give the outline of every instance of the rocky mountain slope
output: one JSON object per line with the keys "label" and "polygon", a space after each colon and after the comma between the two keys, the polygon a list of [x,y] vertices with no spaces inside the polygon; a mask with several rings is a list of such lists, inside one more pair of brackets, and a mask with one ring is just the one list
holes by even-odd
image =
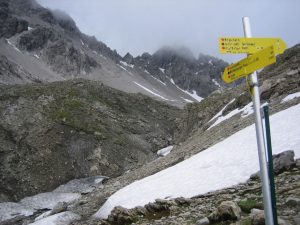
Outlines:
{"label": "rocky mountain slope", "polygon": [[[168,116],[175,115],[172,120],[160,125],[166,128],[172,123],[174,135],[172,140],[167,140],[171,135],[168,130],[162,133],[162,147],[173,142],[175,146],[171,153],[165,157],[160,158],[145,164],[122,175],[108,180],[103,184],[94,188],[92,192],[83,192],[80,198],[70,203],[63,209],[81,216],[81,219],[73,224],[115,224],[114,222],[104,221],[90,217],[96,212],[109,196],[121,188],[141,178],[151,175],[186,159],[197,153],[206,149],[254,122],[253,113],[244,117],[247,108],[251,100],[246,86],[241,86],[214,93],[200,103],[189,104],[183,111],[171,107],[163,106],[170,109]],[[300,103],[300,98],[296,97],[289,101],[282,101],[287,95],[300,92],[299,65],[299,44],[278,57],[278,62],[274,65],[267,68],[260,73],[261,91],[262,102],[268,102],[271,114],[283,110]],[[65,143],[59,141],[66,137],[73,137],[69,133],[75,132],[76,140],[83,135],[85,140],[93,140],[93,136],[99,135],[93,127],[96,120],[92,119],[92,124],[83,129],[81,123],[68,117],[70,112],[75,115],[78,113],[80,119],[84,117],[80,113],[82,109],[85,115],[91,114],[93,118],[98,118],[93,116],[92,110],[85,111],[89,106],[101,112],[102,106],[98,107],[96,102],[89,105],[89,95],[93,93],[86,94],[87,90],[93,90],[93,88],[83,88],[86,91],[78,90],[79,95],[75,94],[71,90],[80,85],[94,85],[97,90],[102,88],[106,91],[107,87],[99,87],[95,84],[81,81],[77,84],[75,81],[62,83],[64,88],[70,87],[63,96],[72,96],[64,98],[65,103],[63,108],[67,108],[67,112],[61,111],[61,103],[57,102],[54,107],[58,112],[57,116],[48,121],[54,121],[54,126],[65,127],[62,129],[56,129],[48,134],[59,134],[55,136],[58,143],[54,145],[53,152],[58,146],[60,150],[65,148]],[[214,196],[221,196],[218,194],[209,195],[205,196],[207,209],[204,205],[203,212],[201,211],[201,216],[192,211],[191,207],[199,207],[194,205],[181,208],[174,208],[174,215],[165,214],[164,210],[161,214],[150,215],[150,217],[140,219],[139,223],[153,224],[152,223],[162,224],[166,221],[171,222],[176,221],[180,224],[183,220],[187,224],[197,224],[198,220],[208,215],[220,202],[210,206],[207,202],[214,202]],[[35,106],[42,105],[36,108],[46,105],[45,109],[50,110],[45,112],[53,112],[51,102],[54,101],[51,97],[45,98],[48,88],[52,95],[59,91],[50,91],[52,87],[55,88],[55,84],[51,85],[33,85],[28,94],[31,99],[40,99],[35,102]],[[285,206],[288,196],[296,197],[291,193],[297,193],[299,182],[288,175],[284,174],[279,179],[281,194],[288,188],[291,194],[284,197],[279,197],[281,205]],[[240,189],[227,189],[220,191],[227,197],[221,200],[242,200],[245,198],[255,199],[259,202],[261,201],[260,196],[244,195],[249,188],[248,184],[243,184]],[[13,101],[17,104],[29,102],[18,96],[25,87],[19,87],[7,87],[8,94],[3,94],[3,101]],[[39,211],[32,216],[28,217],[21,216],[7,222],[7,224],[22,224],[22,221],[31,221],[42,213]],[[295,215],[291,213],[295,210],[295,206],[291,206],[292,211],[287,211],[283,207],[280,215],[288,218],[288,222]],[[80,100],[83,96],[87,96],[83,103],[85,107],[74,110],[73,100]],[[4,129],[5,137],[1,140],[11,140],[8,146],[14,146],[15,140],[9,138],[9,133]],[[220,112],[219,117],[225,117],[230,114],[232,116],[217,125],[218,117],[213,117]],[[31,137],[31,132],[29,132],[25,140],[29,141],[27,145],[34,141],[41,141]],[[14,116],[19,112],[16,107],[12,107],[10,115]],[[284,185],[289,178],[291,182],[295,182],[295,185],[287,187]],[[6,162],[18,163],[18,160],[14,161],[8,161],[16,157],[12,155],[6,159]],[[21,134],[23,125],[19,129],[16,123],[13,127]],[[12,119],[6,120],[6,126],[11,127]],[[24,124],[28,127],[30,123],[29,117]],[[259,187],[259,183],[249,182],[253,185]],[[43,95],[38,94],[45,88]],[[258,194],[256,188],[255,191],[249,193]],[[121,100],[115,105],[122,105]],[[130,139],[124,138],[125,144]],[[119,211],[119,216],[122,216],[123,211]],[[3,149],[4,153],[7,154],[7,149]],[[297,175],[297,169],[292,174]],[[114,215],[118,218],[117,210]],[[59,95],[53,99],[60,99]],[[172,205],[172,201],[165,204]],[[68,99],[72,101],[69,106]],[[191,221],[190,217],[197,219]],[[163,105],[156,102],[152,102],[155,104]],[[131,128],[126,123],[125,127]],[[136,96],[137,100],[142,96]],[[77,101],[75,107],[79,106]],[[23,143],[22,140],[16,143]],[[158,110],[156,106],[154,112]],[[233,111],[238,112],[233,115]],[[136,128],[140,128],[140,123]],[[92,152],[96,148],[91,148]],[[241,190],[242,195],[234,193],[240,193]],[[103,137],[100,135],[99,140]],[[71,94],[67,94],[69,90]],[[86,122],[82,124],[90,124]],[[82,128],[84,132],[80,132]],[[186,200],[189,202],[194,200]],[[183,113],[180,117],[180,112]]]}
{"label": "rocky mountain slope", "polygon": [[[0,36],[1,64],[5,64],[0,71],[0,84],[15,84],[58,81],[67,79],[82,78],[100,81],[109,86],[130,93],[142,93],[171,105],[182,107],[188,102],[198,101],[191,96],[194,92],[204,98],[219,87],[219,74],[226,64],[220,60],[210,57],[201,57],[197,60],[181,57],[181,51],[169,49],[168,51],[160,50],[152,56],[148,67],[148,54],[135,58],[133,63],[129,54],[123,58],[114,50],[112,50],[103,43],[80,32],[72,18],[60,11],[51,11],[42,7],[34,0],[18,1],[0,0],[0,7],[1,15]],[[6,77],[7,72],[11,74],[10,79]],[[20,71],[18,75],[10,71]],[[163,70],[166,70],[164,75]]]}

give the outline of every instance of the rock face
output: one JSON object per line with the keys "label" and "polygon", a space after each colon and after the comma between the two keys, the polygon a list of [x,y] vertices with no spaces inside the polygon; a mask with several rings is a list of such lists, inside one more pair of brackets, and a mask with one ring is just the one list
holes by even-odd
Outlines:
{"label": "rock face", "polygon": [[8,38],[18,33],[28,30],[28,22],[15,16],[11,15],[11,13],[9,7],[9,1],[7,0],[1,0],[0,3],[0,37]]}
{"label": "rock face", "polygon": [[175,128],[175,118],[180,114],[179,110],[141,95],[128,94],[112,89],[91,81],[78,80],[44,85],[29,85],[17,87],[2,87],[0,93],[0,110],[1,114],[0,131],[0,157],[1,161],[0,170],[1,177],[0,188],[3,199],[17,200],[22,197],[45,191],[52,190],[61,184],[72,179],[102,174],[111,177],[117,176],[128,170],[136,167],[156,158],[157,150],[167,146]]}
{"label": "rock face", "polygon": [[225,87],[225,83],[222,82],[220,74],[228,64],[221,60],[213,57],[200,54],[197,60],[190,50],[184,47],[165,47],[160,49],[152,55],[145,53],[133,59],[128,54],[122,59],[125,61],[135,65],[138,67],[142,68],[153,76],[164,82],[171,79],[178,86],[182,89],[191,92],[195,91],[199,96],[204,97],[221,87]]}

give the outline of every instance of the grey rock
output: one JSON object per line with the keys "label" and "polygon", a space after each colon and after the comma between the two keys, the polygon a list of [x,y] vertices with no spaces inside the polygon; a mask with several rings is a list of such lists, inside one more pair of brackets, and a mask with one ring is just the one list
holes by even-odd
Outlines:
{"label": "grey rock", "polygon": [[250,216],[252,220],[252,225],[265,225],[265,223],[264,210],[254,209],[252,209],[251,212]]}
{"label": "grey rock", "polygon": [[292,197],[288,197],[286,201],[286,205],[287,205],[291,207],[300,207],[300,199],[298,198]]}
{"label": "grey rock", "polygon": [[239,206],[234,202],[230,201],[225,201],[221,203],[213,213],[208,216],[210,217],[208,217],[210,221],[236,220],[239,220],[241,217],[241,210]]}
{"label": "grey rock", "polygon": [[291,225],[291,223],[279,217],[278,220],[278,225]]}
{"label": "grey rock", "polygon": [[273,158],[274,172],[277,174],[282,173],[282,172],[290,169],[294,167],[296,163],[295,164],[294,155],[294,151],[290,150],[289,151],[285,151],[279,154],[273,156]]}
{"label": "grey rock", "polygon": [[197,221],[196,224],[197,225],[206,225],[210,224],[210,222],[208,218],[206,217],[204,218],[203,218]]}

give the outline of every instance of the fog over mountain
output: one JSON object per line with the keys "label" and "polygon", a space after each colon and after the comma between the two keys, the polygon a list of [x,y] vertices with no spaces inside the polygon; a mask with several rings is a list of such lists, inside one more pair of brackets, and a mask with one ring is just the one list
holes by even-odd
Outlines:
{"label": "fog over mountain", "polygon": [[37,0],[43,5],[52,9],[60,9],[67,12],[76,22],[81,31],[90,35],[94,35],[100,40],[104,42],[110,47],[117,50],[122,56],[129,52],[135,56],[140,55],[144,52],[153,53],[162,46],[167,45],[184,45],[190,48],[196,56],[201,53],[217,56],[227,61],[234,61],[244,56],[220,55],[218,47],[218,38],[221,36],[243,36],[242,24],[241,20],[243,16],[249,16],[251,20],[253,35],[264,37],[281,37],[286,41],[289,47],[291,47],[299,42],[300,35],[300,31],[296,29],[294,25],[295,21],[300,21],[300,16],[297,10],[300,6],[300,2],[297,0],[281,1],[277,0],[266,0],[262,1],[258,0],[248,1],[233,0],[227,1],[215,0],[209,1],[183,0],[166,0],[162,1],[156,0],[149,1],[143,0],[125,0],[121,1],[113,0],[91,0],[87,1],[79,0],[75,1],[67,0]]}

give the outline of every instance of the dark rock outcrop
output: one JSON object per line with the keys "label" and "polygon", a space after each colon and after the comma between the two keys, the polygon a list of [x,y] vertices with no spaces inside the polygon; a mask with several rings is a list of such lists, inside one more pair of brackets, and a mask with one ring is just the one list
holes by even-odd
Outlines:
{"label": "dark rock outcrop", "polygon": [[48,64],[52,66],[53,70],[66,75],[70,75],[74,77],[77,75],[90,73],[93,69],[100,66],[94,59],[82,52],[78,49],[74,47],[71,43],[61,39],[49,44],[45,50],[44,55]]}
{"label": "dark rock outcrop", "polygon": [[0,3],[0,37],[8,38],[18,33],[28,30],[28,22],[25,20],[17,17],[11,14],[9,7],[9,1],[7,0],[1,0]]}

